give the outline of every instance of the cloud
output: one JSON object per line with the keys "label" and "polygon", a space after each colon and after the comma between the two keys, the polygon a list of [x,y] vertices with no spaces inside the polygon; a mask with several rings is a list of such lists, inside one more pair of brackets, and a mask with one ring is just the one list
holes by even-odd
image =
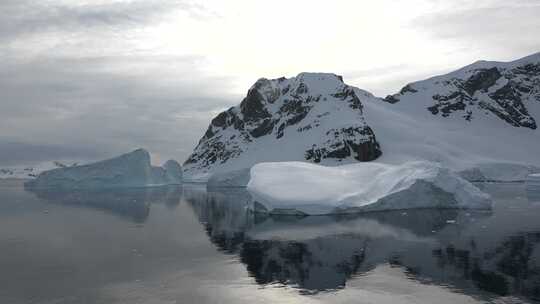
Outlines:
{"label": "cloud", "polygon": [[540,41],[538,37],[540,26],[540,2],[530,0],[505,1],[495,0],[496,1],[460,2],[456,5],[434,13],[416,18],[410,25],[416,29],[427,33],[431,39],[449,41],[455,44],[457,52],[473,54],[478,59],[485,59],[489,60],[496,59],[509,60],[518,58],[540,50]]}
{"label": "cloud", "polygon": [[[85,149],[92,155],[121,153],[140,146],[156,153],[156,158],[160,161],[173,157],[182,161],[196,144],[215,111],[220,110],[235,102],[236,96],[227,95],[226,90],[227,79],[207,76],[198,72],[197,62],[204,60],[196,57],[159,57],[130,56],[124,57],[74,58],[40,58],[36,61],[14,64],[10,68],[0,70],[0,96],[2,104],[2,112],[0,122],[0,136],[25,144],[52,145]],[[0,161],[7,161],[9,155],[0,154]]]}
{"label": "cloud", "polygon": [[[239,103],[247,88],[259,77],[293,76],[303,71],[325,71],[343,74],[347,83],[384,95],[397,91],[406,83],[454,69],[479,59],[513,59],[540,50],[538,35],[540,10],[538,0],[489,0],[469,1],[417,0],[405,3],[393,1],[339,1],[335,3],[312,1],[282,2],[269,6],[246,0],[210,0],[202,2],[197,0],[0,0],[0,148],[10,144],[10,153],[0,153],[0,162],[29,161],[41,147],[51,159],[112,156],[139,147],[150,149],[157,161],[173,158],[183,161],[195,146],[213,116],[219,111]],[[24,157],[17,157],[14,147],[18,147]]]}
{"label": "cloud", "polygon": [[97,1],[89,2],[79,1],[73,2],[51,1],[13,0],[3,0],[0,4],[0,41],[8,41],[23,38],[27,35],[49,32],[66,32],[85,31],[94,29],[105,30],[103,29],[116,30],[133,27],[144,26],[156,20],[168,12],[180,10],[187,12],[192,17],[201,18],[212,13],[201,5],[184,1],[160,1],[152,0],[120,1],[109,1],[105,2]]}
{"label": "cloud", "polygon": [[70,160],[87,159],[95,159],[100,157],[106,155],[105,151],[91,150],[83,148],[68,146],[40,145],[28,143],[24,143],[12,142],[7,139],[0,139],[0,166],[9,166],[16,165],[21,163],[31,165],[41,162],[48,161],[52,159],[66,159]]}
{"label": "cloud", "polygon": [[134,50],[130,39],[137,31],[157,22],[171,11],[184,12],[187,18],[204,19],[212,13],[194,2],[168,0],[102,1],[71,1],[53,0],[38,2],[27,0],[3,0],[0,5],[0,149],[5,148],[0,155],[0,164],[26,163],[56,159],[94,159],[126,152],[141,146],[152,152],[154,160],[160,162],[170,158],[184,160],[196,144],[215,112],[229,106],[237,97],[229,94],[230,78],[208,75],[201,68],[207,59],[197,55],[166,55]]}

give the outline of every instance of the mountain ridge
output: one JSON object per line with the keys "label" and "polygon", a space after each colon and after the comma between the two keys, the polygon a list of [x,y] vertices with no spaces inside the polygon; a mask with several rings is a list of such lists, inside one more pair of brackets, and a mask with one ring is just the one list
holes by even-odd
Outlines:
{"label": "mountain ridge", "polygon": [[[363,105],[354,88],[344,83],[341,76],[328,73],[300,73],[297,77],[271,79],[261,78],[249,89],[247,95],[238,106],[232,107],[216,116],[212,121],[193,153],[184,164],[185,171],[208,171],[215,167],[227,167],[227,163],[247,154],[254,154],[244,165],[248,166],[263,160],[281,159],[286,160],[292,158],[308,160],[318,163],[331,159],[339,161],[349,159],[364,161],[376,159],[381,153],[373,131],[365,123],[362,111]],[[282,145],[287,141],[292,141],[296,145]]]}
{"label": "mountain ridge", "polygon": [[[443,163],[456,170],[467,170],[476,166],[485,167],[490,163],[502,163],[515,165],[514,170],[525,172],[528,164],[540,167],[540,161],[530,153],[540,150],[537,120],[540,120],[540,52],[510,62],[479,61],[446,74],[407,84],[397,93],[381,99],[366,91],[344,83],[342,77],[332,73],[301,73],[292,78],[260,79],[249,89],[247,95],[238,106],[230,108],[215,117],[193,153],[184,164],[185,173],[195,179],[203,179],[217,171],[227,171],[250,167],[258,162],[279,161],[308,161],[328,165],[375,160],[392,163],[408,160],[429,160]],[[318,136],[302,132],[307,129],[319,129]],[[280,109],[291,110],[276,119],[275,114],[283,113]],[[243,141],[227,141],[226,136],[233,139],[237,137]],[[500,145],[499,141],[506,141],[513,146]],[[338,133],[330,135],[337,125]],[[357,116],[349,116],[354,111]],[[368,151],[365,155],[358,151]],[[329,116],[322,122],[324,116]]]}

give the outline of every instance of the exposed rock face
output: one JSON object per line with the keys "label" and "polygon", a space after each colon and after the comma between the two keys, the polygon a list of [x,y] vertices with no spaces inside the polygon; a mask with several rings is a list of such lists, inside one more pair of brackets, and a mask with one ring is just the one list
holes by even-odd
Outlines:
{"label": "exposed rock face", "polygon": [[239,170],[261,162],[302,161],[331,165],[378,159],[383,150],[385,155],[381,162],[394,163],[422,159],[441,163],[456,171],[469,170],[466,175],[477,179],[477,172],[469,171],[483,163],[502,163],[540,166],[535,153],[539,145],[537,123],[540,116],[540,53],[511,62],[494,62],[480,61],[448,74],[408,84],[397,93],[382,99],[362,90],[346,85],[340,77],[333,74],[302,73],[293,78],[261,79],[253,85],[239,106],[231,108],[215,117],[193,153],[185,163],[186,178],[205,181],[212,173]]}
{"label": "exposed rock face", "polygon": [[439,115],[443,117],[460,117],[468,122],[483,115],[493,115],[515,127],[523,127],[533,129],[537,128],[536,116],[528,110],[531,104],[540,104],[540,54],[536,54],[510,63],[480,61],[449,74],[410,84],[403,88],[398,94],[387,96],[384,100],[391,103],[402,102],[412,102],[425,101],[427,110],[434,115]]}
{"label": "exposed rock face", "polygon": [[282,78],[270,80],[261,78],[252,86],[239,106],[231,108],[215,117],[193,153],[184,164],[186,172],[192,174],[196,172],[209,172],[226,167],[232,169],[245,168],[261,161],[302,160],[315,162],[348,160],[353,161],[371,161],[382,154],[373,131],[364,121],[361,98],[372,98],[371,94],[364,92],[357,94],[355,89],[345,84],[340,76],[332,74],[303,73],[291,79]]}

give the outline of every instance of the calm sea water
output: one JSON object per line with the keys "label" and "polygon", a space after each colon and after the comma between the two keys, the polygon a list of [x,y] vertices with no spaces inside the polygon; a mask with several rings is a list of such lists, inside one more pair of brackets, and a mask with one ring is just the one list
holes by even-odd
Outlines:
{"label": "calm sea water", "polygon": [[444,210],[426,210],[372,213],[358,216],[298,217],[265,217],[246,212],[245,205],[251,198],[243,189],[208,192],[202,186],[192,186],[93,192],[84,191],[68,192],[42,191],[35,193],[25,191],[20,182],[0,182],[0,304],[37,303],[375,303],[538,303],[540,299],[540,194],[529,192],[521,184],[488,184],[480,186],[494,197],[495,205],[491,212]]}

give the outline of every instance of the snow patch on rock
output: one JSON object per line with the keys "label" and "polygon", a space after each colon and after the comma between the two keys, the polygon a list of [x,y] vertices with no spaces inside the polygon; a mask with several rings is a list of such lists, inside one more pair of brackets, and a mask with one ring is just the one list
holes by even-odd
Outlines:
{"label": "snow patch on rock", "polygon": [[184,175],[187,180],[200,181],[216,172],[223,172],[250,167],[258,162],[279,161],[305,161],[324,164],[339,164],[373,160],[380,156],[381,152],[373,131],[364,121],[362,99],[373,97],[368,92],[359,92],[352,87],[344,83],[341,77],[334,74],[320,73],[302,73],[293,78],[259,79],[249,90],[246,96],[239,105],[221,113],[212,120],[206,132],[193,152],[184,164]]}
{"label": "snow patch on rock", "polygon": [[251,178],[247,186],[255,201],[252,208],[258,211],[280,214],[304,214],[311,215],[419,208],[460,208],[489,209],[491,205],[490,197],[473,185],[448,169],[431,162],[418,162],[407,162],[401,165],[391,165],[375,162],[353,164],[336,167],[327,167],[300,162],[262,163],[255,165],[251,170]]}

